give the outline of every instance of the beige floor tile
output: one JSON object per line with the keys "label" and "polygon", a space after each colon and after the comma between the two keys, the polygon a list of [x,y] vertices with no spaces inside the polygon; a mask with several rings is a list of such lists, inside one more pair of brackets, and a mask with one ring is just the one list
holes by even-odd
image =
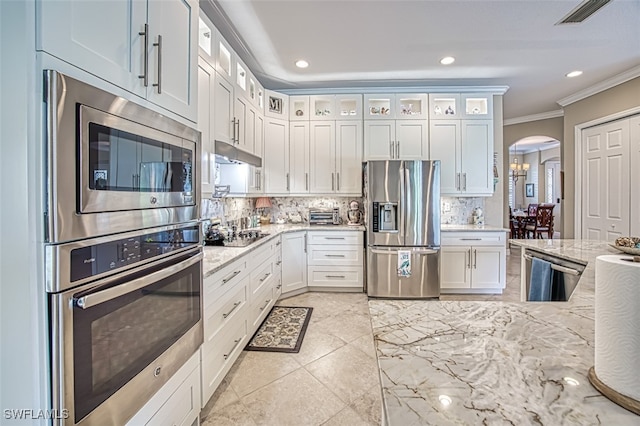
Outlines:
{"label": "beige floor tile", "polygon": [[301,367],[292,355],[287,353],[262,352],[256,351],[244,351],[234,364],[227,376],[230,385],[240,398],[241,397],[255,390],[276,380]]}
{"label": "beige floor tile", "polygon": [[256,426],[256,423],[250,415],[246,407],[240,402],[236,402],[220,409],[212,412],[202,421],[201,426]]}
{"label": "beige floor tile", "polygon": [[271,383],[246,396],[242,397],[241,401],[258,425],[275,425],[282,426],[293,425],[297,426],[306,425],[320,425],[345,408],[345,404],[333,393],[304,369],[299,369],[290,374]]}
{"label": "beige floor tile", "polygon": [[239,398],[235,391],[232,388],[229,383],[228,377],[225,377],[221,383],[207,403],[203,409],[203,413],[209,413],[215,411],[217,411],[226,406],[239,401]]}
{"label": "beige floor tile", "polygon": [[345,346],[346,344],[343,340],[331,334],[326,333],[319,327],[315,324],[311,323],[304,337],[299,353],[292,355],[300,365],[305,365],[326,355],[341,347]]}
{"label": "beige floor tile", "polygon": [[377,425],[377,423],[372,423],[368,421],[362,419],[355,411],[348,407],[347,407],[326,422],[321,426],[370,426]]}
{"label": "beige floor tile", "polygon": [[351,403],[350,407],[362,418],[371,424],[381,425],[382,421],[382,396],[380,386],[377,384],[362,395],[353,402]]}
{"label": "beige floor tile", "polygon": [[360,314],[349,311],[342,311],[319,321],[317,325],[327,332],[349,343],[366,334],[372,335],[372,331],[370,317],[368,314]]}
{"label": "beige floor tile", "polygon": [[360,350],[368,356],[377,361],[376,354],[373,336],[372,334],[364,334],[364,335],[352,341],[350,344]]}
{"label": "beige floor tile", "polygon": [[345,403],[350,404],[357,400],[360,396],[367,392],[374,386],[379,386],[379,376],[377,362],[352,345],[347,345],[305,366],[305,369],[342,399]]}

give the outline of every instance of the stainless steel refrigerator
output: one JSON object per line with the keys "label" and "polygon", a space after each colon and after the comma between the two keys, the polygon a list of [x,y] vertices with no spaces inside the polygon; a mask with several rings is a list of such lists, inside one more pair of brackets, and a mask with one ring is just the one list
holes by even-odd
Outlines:
{"label": "stainless steel refrigerator", "polygon": [[440,289],[439,259],[440,253],[440,161],[370,161],[366,163],[367,223],[366,227],[367,245],[367,294],[372,297],[397,298],[406,299],[439,297]]}

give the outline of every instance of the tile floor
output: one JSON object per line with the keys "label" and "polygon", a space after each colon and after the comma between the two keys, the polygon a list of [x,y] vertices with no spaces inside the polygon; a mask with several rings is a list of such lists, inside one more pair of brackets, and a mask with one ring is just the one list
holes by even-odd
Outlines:
{"label": "tile floor", "polygon": [[[203,426],[235,425],[354,425],[380,425],[382,421],[382,404],[379,374],[366,295],[349,293],[307,293],[279,301],[278,305],[299,306],[312,306],[314,310],[300,352],[296,354],[244,351],[200,415]],[[440,300],[467,300],[518,301],[520,296],[520,266],[519,251],[514,250],[507,258],[507,284],[503,295],[442,295]]]}

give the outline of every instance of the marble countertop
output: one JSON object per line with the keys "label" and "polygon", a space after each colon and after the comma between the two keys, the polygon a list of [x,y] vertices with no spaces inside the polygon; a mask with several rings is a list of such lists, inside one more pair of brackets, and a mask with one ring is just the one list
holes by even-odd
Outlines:
{"label": "marble countertop", "polygon": [[263,232],[269,234],[267,237],[261,239],[246,247],[236,247],[204,246],[203,277],[207,278],[228,264],[258,248],[265,243],[283,233],[301,231],[355,231],[364,232],[364,226],[334,225],[285,224],[280,225],[276,224],[264,225],[259,228]]}
{"label": "marble countertop", "polygon": [[511,240],[513,244],[588,264],[570,302],[538,302],[370,300],[369,305],[382,383],[385,409],[389,425],[448,424],[586,425],[591,424],[640,425],[640,418],[607,399],[591,386],[587,377],[588,369],[594,365],[594,332],[595,304],[594,281],[595,257],[616,252],[602,241],[552,240]]}
{"label": "marble countertop", "polygon": [[488,225],[459,224],[441,224],[441,232],[464,231],[472,231],[479,232],[477,231],[492,232],[507,232],[510,230],[505,228]]}

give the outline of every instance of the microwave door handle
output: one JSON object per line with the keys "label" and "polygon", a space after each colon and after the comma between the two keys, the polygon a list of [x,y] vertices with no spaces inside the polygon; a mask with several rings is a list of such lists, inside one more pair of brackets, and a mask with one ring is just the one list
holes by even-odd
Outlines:
{"label": "microwave door handle", "polygon": [[196,263],[201,261],[204,255],[201,252],[196,255],[177,264],[172,265],[168,267],[145,276],[117,286],[86,295],[76,299],[76,305],[83,309],[87,309],[128,293],[132,292],[170,276]]}

